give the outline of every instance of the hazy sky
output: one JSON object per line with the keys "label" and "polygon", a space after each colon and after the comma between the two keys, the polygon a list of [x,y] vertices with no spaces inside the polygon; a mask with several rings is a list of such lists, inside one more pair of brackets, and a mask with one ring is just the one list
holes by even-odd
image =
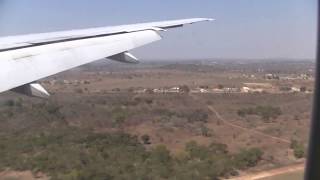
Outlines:
{"label": "hazy sky", "polygon": [[135,50],[136,55],[144,59],[199,58],[313,58],[315,54],[316,34],[316,0],[175,0],[88,0],[0,0],[0,36],[73,29],[102,26],[118,25],[152,21],[176,19],[182,18],[203,17],[215,18],[216,22],[197,24],[174,30],[165,33],[163,41]]}

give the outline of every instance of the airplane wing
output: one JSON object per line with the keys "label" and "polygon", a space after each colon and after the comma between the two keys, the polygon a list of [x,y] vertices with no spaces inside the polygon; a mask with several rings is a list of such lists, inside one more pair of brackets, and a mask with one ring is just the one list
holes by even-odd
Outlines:
{"label": "airplane wing", "polygon": [[171,28],[181,27],[188,24],[205,21],[211,21],[214,19],[200,18],[188,19],[137,24],[109,27],[96,28],[37,34],[33,34],[20,36],[13,36],[0,38],[0,92],[11,90],[17,92],[32,96],[45,97],[50,94],[40,85],[35,82],[38,80],[100,59],[107,58],[121,62],[134,63],[138,63],[137,58],[132,55],[128,51],[153,42],[160,40],[159,31],[165,31]]}

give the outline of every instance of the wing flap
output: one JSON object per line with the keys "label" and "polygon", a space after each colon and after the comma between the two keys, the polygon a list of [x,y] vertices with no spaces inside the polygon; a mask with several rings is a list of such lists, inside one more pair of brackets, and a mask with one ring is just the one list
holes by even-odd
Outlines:
{"label": "wing flap", "polygon": [[135,57],[135,56],[128,52],[124,52],[119,54],[118,54],[108,57],[108,59],[109,59],[120,62],[127,63],[135,64],[139,63],[138,58]]}
{"label": "wing flap", "polygon": [[48,98],[50,95],[45,89],[44,87],[37,83],[31,83],[12,89],[11,91],[22,94],[29,96],[37,97],[42,98]]}

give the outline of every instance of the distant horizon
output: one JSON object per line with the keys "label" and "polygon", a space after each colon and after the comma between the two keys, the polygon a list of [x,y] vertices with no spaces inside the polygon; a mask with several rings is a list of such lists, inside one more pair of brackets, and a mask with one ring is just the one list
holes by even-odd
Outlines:
{"label": "distant horizon", "polygon": [[196,58],[172,58],[164,59],[166,58],[160,59],[150,59],[152,58],[144,59],[140,59],[140,62],[145,62],[170,61],[216,61],[214,60],[223,61],[262,61],[280,61],[278,62],[285,61],[300,61],[305,62],[303,61],[310,62],[310,61],[314,62],[317,60],[314,58],[198,58],[194,57]]}

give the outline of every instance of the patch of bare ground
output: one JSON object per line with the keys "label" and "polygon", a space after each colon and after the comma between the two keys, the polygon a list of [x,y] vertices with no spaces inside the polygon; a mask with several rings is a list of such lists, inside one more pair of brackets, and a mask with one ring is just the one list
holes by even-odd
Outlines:
{"label": "patch of bare ground", "polygon": [[243,175],[239,177],[228,179],[231,180],[260,180],[266,178],[272,178],[272,177],[284,174],[297,172],[299,171],[303,171],[305,166],[304,163],[300,163],[302,164],[296,164],[285,167],[277,168],[278,169],[273,169],[265,171],[254,173],[248,173]]}
{"label": "patch of bare ground", "polygon": [[30,171],[26,171],[22,172],[14,171],[6,170],[8,171],[0,172],[0,180],[48,180],[50,179],[43,174],[39,173],[35,175]]}

